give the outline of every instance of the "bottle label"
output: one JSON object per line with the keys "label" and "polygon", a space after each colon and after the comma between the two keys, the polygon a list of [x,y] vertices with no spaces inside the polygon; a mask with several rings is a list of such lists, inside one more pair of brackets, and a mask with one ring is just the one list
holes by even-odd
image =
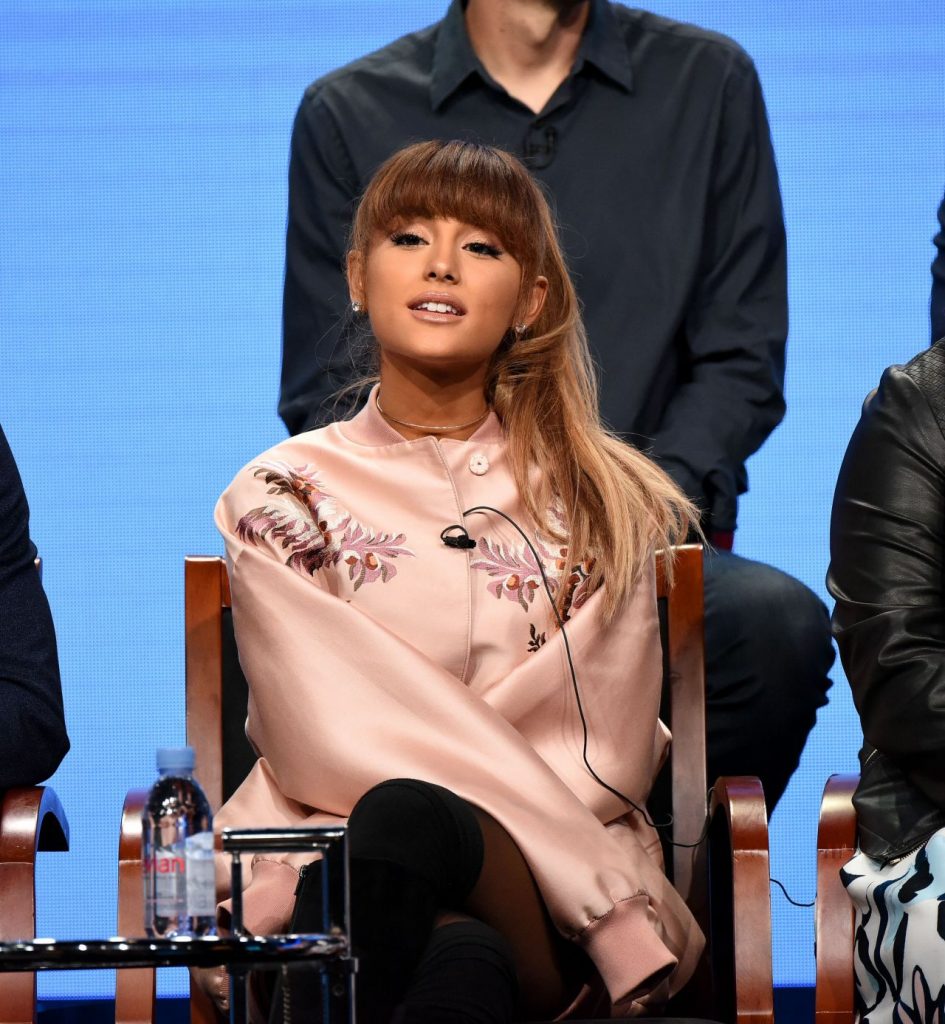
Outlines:
{"label": "bottle label", "polygon": [[184,913],[185,907],[187,867],[184,844],[178,843],[168,846],[155,848],[150,868],[153,872],[154,898],[154,910],[157,916],[168,918]]}
{"label": "bottle label", "polygon": [[214,854],[214,837],[211,831],[203,831],[185,839],[186,879],[186,914],[191,917],[215,916],[216,906]]}

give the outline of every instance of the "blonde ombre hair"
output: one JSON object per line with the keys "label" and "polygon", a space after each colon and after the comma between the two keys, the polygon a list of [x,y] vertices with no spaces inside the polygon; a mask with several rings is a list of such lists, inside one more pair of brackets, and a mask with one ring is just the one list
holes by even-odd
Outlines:
{"label": "blonde ombre hair", "polygon": [[[697,512],[675,484],[654,462],[604,428],[599,417],[596,379],[575,292],[560,249],[550,207],[536,182],[517,159],[500,149],[463,141],[431,141],[411,145],[394,154],[375,174],[358,205],[349,246],[366,263],[374,240],[411,217],[451,218],[494,232],[523,269],[519,302],[522,310],[538,275],[549,281],[544,306],[524,337],[510,329],[494,354],[487,377],[486,396],[505,429],[512,472],[534,526],[548,532],[550,507],[559,509],[568,532],[555,538],[567,547],[566,564],[590,564],[590,589],[598,589],[605,579],[603,618],[610,621],[657,549],[681,541],[698,523]],[[568,587],[560,586],[557,595],[558,611],[564,611]]]}

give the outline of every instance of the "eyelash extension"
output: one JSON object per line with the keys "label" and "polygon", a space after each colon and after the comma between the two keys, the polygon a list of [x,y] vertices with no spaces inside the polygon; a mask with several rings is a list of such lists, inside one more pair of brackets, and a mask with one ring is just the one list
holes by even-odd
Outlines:
{"label": "eyelash extension", "polygon": [[[494,258],[498,258],[505,254],[503,250],[487,242],[473,242],[466,245],[471,251]],[[416,245],[424,241],[420,236],[413,232],[396,232],[390,235],[390,241],[395,245],[405,244],[410,245]]]}
{"label": "eyelash extension", "polygon": [[484,254],[494,258],[497,258],[505,254],[503,251],[497,247],[485,242],[476,242],[474,243],[470,243],[470,246],[478,246]]}

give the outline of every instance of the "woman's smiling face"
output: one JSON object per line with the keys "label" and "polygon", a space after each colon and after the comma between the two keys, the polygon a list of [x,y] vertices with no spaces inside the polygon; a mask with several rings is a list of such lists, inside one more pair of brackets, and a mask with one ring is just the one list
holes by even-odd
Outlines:
{"label": "woman's smiling face", "polygon": [[399,223],[387,234],[378,233],[364,259],[356,252],[349,257],[349,279],[352,296],[366,308],[383,357],[393,357],[444,369],[451,365],[468,371],[480,363],[484,368],[514,322],[530,323],[541,309],[546,283],[541,277],[521,301],[521,265],[505,250],[495,233],[452,219],[419,217]]}

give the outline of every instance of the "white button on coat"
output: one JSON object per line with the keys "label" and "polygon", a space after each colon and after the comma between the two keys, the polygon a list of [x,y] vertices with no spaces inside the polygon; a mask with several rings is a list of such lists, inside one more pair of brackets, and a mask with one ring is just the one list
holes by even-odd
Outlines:
{"label": "white button on coat", "polygon": [[484,475],[489,470],[489,461],[485,454],[481,453],[475,453],[470,457],[469,464],[469,468],[472,473],[478,476]]}

